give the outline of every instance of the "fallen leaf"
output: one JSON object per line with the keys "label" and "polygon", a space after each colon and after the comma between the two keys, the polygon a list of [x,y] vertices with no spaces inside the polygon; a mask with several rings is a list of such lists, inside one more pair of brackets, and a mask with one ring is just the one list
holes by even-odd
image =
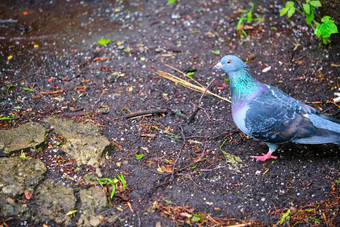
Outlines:
{"label": "fallen leaf", "polygon": [[172,168],[168,167],[166,167],[162,165],[161,168],[162,172],[172,173]]}
{"label": "fallen leaf", "polygon": [[100,39],[98,42],[98,44],[102,45],[106,45],[111,42],[111,39]]}

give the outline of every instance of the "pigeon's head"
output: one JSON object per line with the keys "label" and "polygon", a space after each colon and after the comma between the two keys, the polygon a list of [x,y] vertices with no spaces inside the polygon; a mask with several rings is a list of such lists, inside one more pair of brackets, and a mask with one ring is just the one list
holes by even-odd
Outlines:
{"label": "pigeon's head", "polygon": [[226,55],[221,59],[219,63],[218,63],[212,68],[216,69],[220,69],[224,71],[229,74],[229,73],[247,68],[247,65],[239,58],[235,56],[231,55]]}

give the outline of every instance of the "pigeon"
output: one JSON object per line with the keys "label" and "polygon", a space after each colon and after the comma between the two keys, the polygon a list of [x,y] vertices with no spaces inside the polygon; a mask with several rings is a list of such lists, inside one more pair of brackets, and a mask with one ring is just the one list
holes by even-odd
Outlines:
{"label": "pigeon", "polygon": [[214,67],[214,69],[219,69],[227,73],[230,79],[230,89],[232,105],[232,116],[235,123],[242,132],[251,137],[257,139],[266,143],[269,148],[269,152],[260,156],[250,156],[261,161],[269,159],[277,159],[271,154],[276,150],[280,144],[290,142],[302,144],[320,144],[329,143],[340,144],[340,121],[326,115],[320,112],[314,108],[297,100],[275,87],[260,82],[254,79],[248,69],[247,65],[238,57],[231,55],[226,55]]}

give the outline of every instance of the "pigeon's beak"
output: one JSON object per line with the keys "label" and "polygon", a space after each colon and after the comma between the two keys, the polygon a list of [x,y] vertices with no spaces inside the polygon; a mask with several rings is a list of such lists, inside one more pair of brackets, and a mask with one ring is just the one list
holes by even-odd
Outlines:
{"label": "pigeon's beak", "polygon": [[219,69],[223,66],[220,62],[216,64],[213,68],[214,70],[218,70]]}

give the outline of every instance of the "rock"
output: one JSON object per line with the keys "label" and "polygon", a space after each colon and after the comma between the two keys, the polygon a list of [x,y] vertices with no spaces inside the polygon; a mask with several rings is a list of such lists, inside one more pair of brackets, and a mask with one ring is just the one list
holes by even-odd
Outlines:
{"label": "rock", "polygon": [[14,197],[24,193],[24,190],[28,190],[32,192],[36,186],[43,177],[43,175],[46,171],[46,168],[42,161],[38,159],[25,159],[17,157],[12,158],[0,158],[0,195],[2,195]]}
{"label": "rock", "polygon": [[35,195],[36,202],[36,206],[34,207],[35,215],[34,219],[41,221],[48,221],[52,220],[59,224],[67,225],[70,224],[72,216],[70,215],[65,215],[69,212],[75,209],[76,201],[72,187],[67,187],[59,183],[53,183],[52,180],[47,180],[39,185],[36,190]]}
{"label": "rock", "polygon": [[96,125],[91,122],[83,123],[79,123],[72,120],[66,120],[54,118],[50,118],[46,121],[54,128],[54,130],[66,140],[66,143],[62,147],[63,150],[68,156],[76,161],[78,165],[84,164],[98,166],[104,159],[104,153],[110,150],[113,150],[113,147],[107,138],[101,135],[99,129]]}
{"label": "rock", "polygon": [[97,215],[101,212],[104,211],[107,205],[107,201],[106,196],[102,187],[98,186],[96,186],[88,189],[84,189],[80,190],[81,208],[81,215],[79,220],[78,223],[80,226],[99,226],[103,219],[103,215]]}
{"label": "rock", "polygon": [[83,180],[84,178],[85,183],[94,185],[97,184],[98,184],[97,176],[93,173],[89,173],[85,175],[84,174]]}
{"label": "rock", "polygon": [[17,151],[24,150],[31,148],[38,149],[41,145],[45,144],[46,138],[46,130],[43,126],[37,123],[32,122],[24,124],[18,127],[7,130],[0,130],[0,151],[1,151],[7,154],[11,152]]}
{"label": "rock", "polygon": [[46,172],[46,168],[44,164],[38,159],[25,159],[17,157],[12,158],[0,158],[0,210],[3,217],[18,217],[25,220],[31,216],[29,207],[25,204],[24,191],[27,190],[30,192],[33,192],[36,186],[43,177],[44,173]]}

